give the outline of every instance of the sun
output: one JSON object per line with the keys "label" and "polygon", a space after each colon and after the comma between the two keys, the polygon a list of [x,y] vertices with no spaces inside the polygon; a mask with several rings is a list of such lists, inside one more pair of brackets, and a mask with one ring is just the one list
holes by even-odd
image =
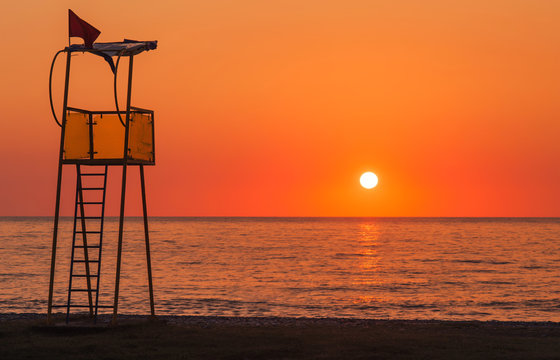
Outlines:
{"label": "sun", "polygon": [[378,182],[378,177],[372,172],[366,172],[361,175],[360,179],[360,183],[363,187],[367,189],[371,189],[377,186]]}

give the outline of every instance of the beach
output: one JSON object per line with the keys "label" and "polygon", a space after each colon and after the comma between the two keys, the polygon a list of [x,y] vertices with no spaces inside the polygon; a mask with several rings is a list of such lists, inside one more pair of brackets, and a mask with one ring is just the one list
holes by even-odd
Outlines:
{"label": "beach", "polygon": [[47,326],[45,314],[0,314],[0,352],[2,359],[233,359],[478,359],[551,359],[560,357],[560,323],[546,322],[449,321],[310,318],[187,316],[160,316],[155,321],[139,315],[120,316],[118,326],[109,326],[109,316],[102,316],[97,326],[87,322],[64,326],[63,315],[57,316],[57,326]]}

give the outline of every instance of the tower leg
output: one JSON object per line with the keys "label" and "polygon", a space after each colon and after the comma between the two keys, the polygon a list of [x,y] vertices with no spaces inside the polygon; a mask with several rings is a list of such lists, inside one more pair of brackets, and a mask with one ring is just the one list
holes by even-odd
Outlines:
{"label": "tower leg", "polygon": [[123,160],[121,199],[119,226],[118,245],[117,254],[116,275],[112,323],[116,325],[118,310],[118,302],[120,279],[123,233],[125,202],[126,187],[127,165],[129,154],[128,143],[130,119],[132,86],[133,60],[134,56],[130,56],[129,59],[128,82],[126,118],[124,139]]}
{"label": "tower leg", "polygon": [[61,191],[62,179],[62,160],[59,160],[57,183],[56,199],[54,219],[54,225],[52,247],[50,278],[49,289],[48,302],[47,323],[51,323],[52,321],[51,317],[52,313],[52,305],[54,284],[55,268],[56,262],[57,240],[58,227],[60,204]]}
{"label": "tower leg", "polygon": [[69,82],[71,58],[70,52],[67,51],[64,94],[63,101],[63,105],[62,122],[59,155],[57,185],[56,200],[55,207],[53,236],[51,258],[51,265],[48,300],[47,323],[52,323],[52,306],[55,271],[56,260],[57,240],[60,205],[61,190],[62,180],[62,171],[64,148],[64,142],[66,119],[67,104],[68,98]]}
{"label": "tower leg", "polygon": [[146,254],[148,277],[150,304],[151,316],[154,317],[155,315],[153,288],[152,275],[151,260],[150,245],[149,240],[148,217],[147,213],[146,196],[145,183],[144,170],[143,165],[139,165],[141,182],[142,201],[143,209],[144,230],[145,234]]}
{"label": "tower leg", "polygon": [[113,316],[112,321],[114,325],[117,321],[119,292],[121,265],[123,236],[124,220],[125,200],[126,188],[127,166],[126,162],[123,166],[121,196],[120,214],[119,221],[118,247],[117,250],[116,276],[115,283],[114,299],[113,312]]}

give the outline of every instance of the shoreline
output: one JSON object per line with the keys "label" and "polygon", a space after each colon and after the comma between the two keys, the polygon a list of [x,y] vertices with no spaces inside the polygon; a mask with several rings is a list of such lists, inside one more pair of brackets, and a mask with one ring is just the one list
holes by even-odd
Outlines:
{"label": "shoreline", "polygon": [[69,326],[64,326],[64,315],[59,313],[55,315],[57,326],[46,326],[46,314],[5,314],[0,314],[0,352],[2,360],[15,359],[207,359],[405,359],[545,359],[560,358],[560,323],[552,322],[454,321],[430,320],[390,320],[331,318],[228,317],[214,316],[160,316],[153,322],[145,315],[120,315],[118,326],[110,326],[111,315],[102,315],[96,327],[90,321],[73,323]]}
{"label": "shoreline", "polygon": [[[514,321],[492,320],[452,320],[430,319],[379,319],[324,317],[306,317],[248,316],[225,316],[203,315],[156,315],[157,320],[173,325],[198,325],[209,324],[237,326],[241,325],[250,326],[278,326],[321,325],[356,326],[374,326],[382,324],[416,324],[420,325],[441,324],[492,326],[514,327],[518,326],[541,327],[555,327],[560,329],[560,322],[548,321]],[[0,322],[25,321],[46,321],[46,314],[40,313],[0,313]],[[151,317],[147,314],[120,314],[117,319],[125,321],[146,321]],[[97,316],[100,323],[109,323],[112,315],[108,314],[102,314]],[[71,315],[71,323],[73,318],[82,321],[87,318],[87,313]],[[65,313],[54,313],[53,317],[59,322],[65,320]]]}

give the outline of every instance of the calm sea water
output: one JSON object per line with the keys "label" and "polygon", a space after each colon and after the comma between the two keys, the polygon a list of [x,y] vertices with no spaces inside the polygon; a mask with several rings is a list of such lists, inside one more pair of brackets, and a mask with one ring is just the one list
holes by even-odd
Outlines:
{"label": "calm sea water", "polygon": [[[150,218],[156,309],[158,314],[188,315],[343,317],[368,318],[545,321],[560,321],[560,219],[414,218]],[[0,312],[46,312],[50,262],[52,218],[0,218]],[[149,312],[142,219],[130,218],[126,220],[121,286],[120,313],[145,314]],[[116,218],[107,218],[101,282],[100,304],[112,304],[118,223]],[[72,219],[64,218],[61,224],[54,303],[64,304],[67,294]]]}

